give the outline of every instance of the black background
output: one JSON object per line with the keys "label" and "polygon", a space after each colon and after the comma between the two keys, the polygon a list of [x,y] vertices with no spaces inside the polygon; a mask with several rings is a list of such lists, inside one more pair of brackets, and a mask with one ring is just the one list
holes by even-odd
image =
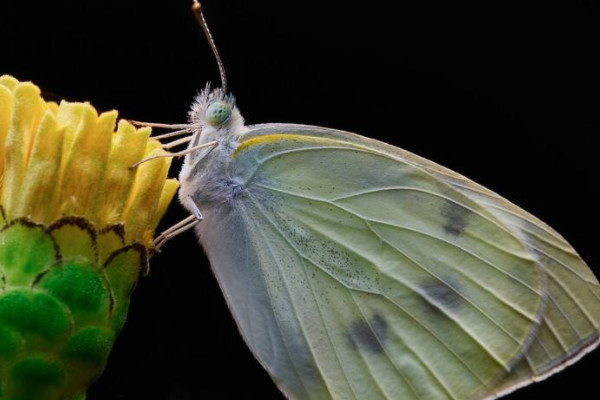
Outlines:
{"label": "black background", "polygon": [[[598,147],[600,88],[598,53],[600,6],[592,1],[534,2],[389,2],[224,1],[206,0],[204,9],[230,75],[230,86],[248,123],[295,122],[344,129],[389,142],[447,166],[500,193],[548,223],[564,235],[600,276],[600,258],[597,252]],[[218,72],[205,40],[189,11],[190,0],[136,1],[63,1],[45,2],[0,0],[0,72],[37,83],[47,96],[90,101],[100,110],[117,109],[127,118],[164,122],[185,122],[188,105],[208,79],[218,84]],[[152,259],[150,275],[142,280],[134,295],[129,320],[114,349],[104,375],[90,391],[89,400],[128,399],[167,400],[252,398],[283,399],[243,344],[201,250],[190,232],[169,243],[162,253]],[[600,364],[600,350],[560,374],[507,397],[513,399],[595,398]],[[173,204],[160,229],[186,216],[179,204]]]}

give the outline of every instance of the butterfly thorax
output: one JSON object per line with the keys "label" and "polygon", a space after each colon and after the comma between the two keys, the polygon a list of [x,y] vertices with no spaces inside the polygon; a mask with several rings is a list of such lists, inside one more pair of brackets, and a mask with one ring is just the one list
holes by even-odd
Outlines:
{"label": "butterfly thorax", "polygon": [[184,199],[191,197],[201,210],[229,201],[241,190],[240,185],[228,175],[227,166],[233,152],[237,147],[241,136],[247,131],[243,118],[235,105],[233,97],[224,93],[221,89],[210,90],[209,86],[196,97],[189,114],[190,121],[196,128],[193,138],[188,147],[190,149],[204,145],[208,146],[195,151],[190,152],[186,157],[179,176],[181,187],[179,194],[180,199],[185,206]]}

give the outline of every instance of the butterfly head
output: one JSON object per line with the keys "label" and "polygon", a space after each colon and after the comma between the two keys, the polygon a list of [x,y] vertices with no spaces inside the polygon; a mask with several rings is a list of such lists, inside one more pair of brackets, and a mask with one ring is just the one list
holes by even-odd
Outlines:
{"label": "butterfly head", "polygon": [[225,93],[221,88],[211,89],[208,84],[205,89],[200,92],[192,105],[189,117],[191,123],[199,127],[203,132],[207,133],[211,131],[222,131],[234,132],[239,128],[243,127],[243,119],[239,111],[235,105],[235,100],[232,95]]}

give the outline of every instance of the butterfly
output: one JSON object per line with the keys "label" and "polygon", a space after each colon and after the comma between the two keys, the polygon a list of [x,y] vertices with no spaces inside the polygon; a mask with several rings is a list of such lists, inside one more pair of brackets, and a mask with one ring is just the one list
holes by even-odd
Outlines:
{"label": "butterfly", "polygon": [[293,399],[435,399],[474,400],[498,398],[532,382],[542,380],[580,359],[598,345],[600,322],[600,284],[572,246],[548,225],[497,194],[455,172],[399,148],[349,132],[308,125],[286,124],[247,125],[228,91],[223,67],[197,2],[196,13],[217,58],[222,78],[222,88],[203,90],[192,105],[189,124],[156,126],[176,129],[162,138],[186,134],[173,145],[188,144],[187,150],[167,156],[186,156],[180,175],[179,200],[192,215],[157,237],[157,246],[188,229],[194,228],[246,344],[286,397]]}

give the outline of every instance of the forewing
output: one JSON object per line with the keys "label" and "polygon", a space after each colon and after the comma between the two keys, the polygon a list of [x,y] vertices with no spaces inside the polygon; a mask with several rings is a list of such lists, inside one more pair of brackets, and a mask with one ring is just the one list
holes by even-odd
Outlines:
{"label": "forewing", "polygon": [[535,260],[542,268],[547,289],[545,311],[538,333],[527,350],[524,357],[512,373],[499,382],[496,392],[509,392],[532,381],[539,381],[575,362],[597,346],[599,338],[600,314],[600,291],[598,282],[589,268],[572,247],[563,237],[543,222],[496,194],[455,173],[437,166],[427,168],[431,163],[421,158],[418,162],[435,176],[483,206],[500,219],[519,237]]}
{"label": "forewing", "polygon": [[506,219],[441,176],[406,158],[378,148],[366,139],[334,131],[322,133],[307,127],[273,126],[255,128],[232,156],[229,175],[244,190],[226,206],[222,205],[201,228],[201,238],[242,334],[252,350],[285,393],[294,398],[372,398],[457,399],[484,398],[517,367],[538,332],[545,309],[545,273],[538,258]]}
{"label": "forewing", "polygon": [[545,305],[541,325],[537,334],[518,365],[487,393],[488,397],[500,395],[532,382],[542,380],[576,361],[598,345],[600,322],[600,285],[589,268],[569,243],[559,234],[540,220],[493,192],[454,172],[425,159],[393,146],[357,135],[341,131],[298,125],[269,124],[255,127],[250,136],[261,136],[276,133],[299,133],[313,137],[325,137],[349,142],[375,150],[417,167],[476,202],[498,218],[520,240],[537,263],[543,274]]}

